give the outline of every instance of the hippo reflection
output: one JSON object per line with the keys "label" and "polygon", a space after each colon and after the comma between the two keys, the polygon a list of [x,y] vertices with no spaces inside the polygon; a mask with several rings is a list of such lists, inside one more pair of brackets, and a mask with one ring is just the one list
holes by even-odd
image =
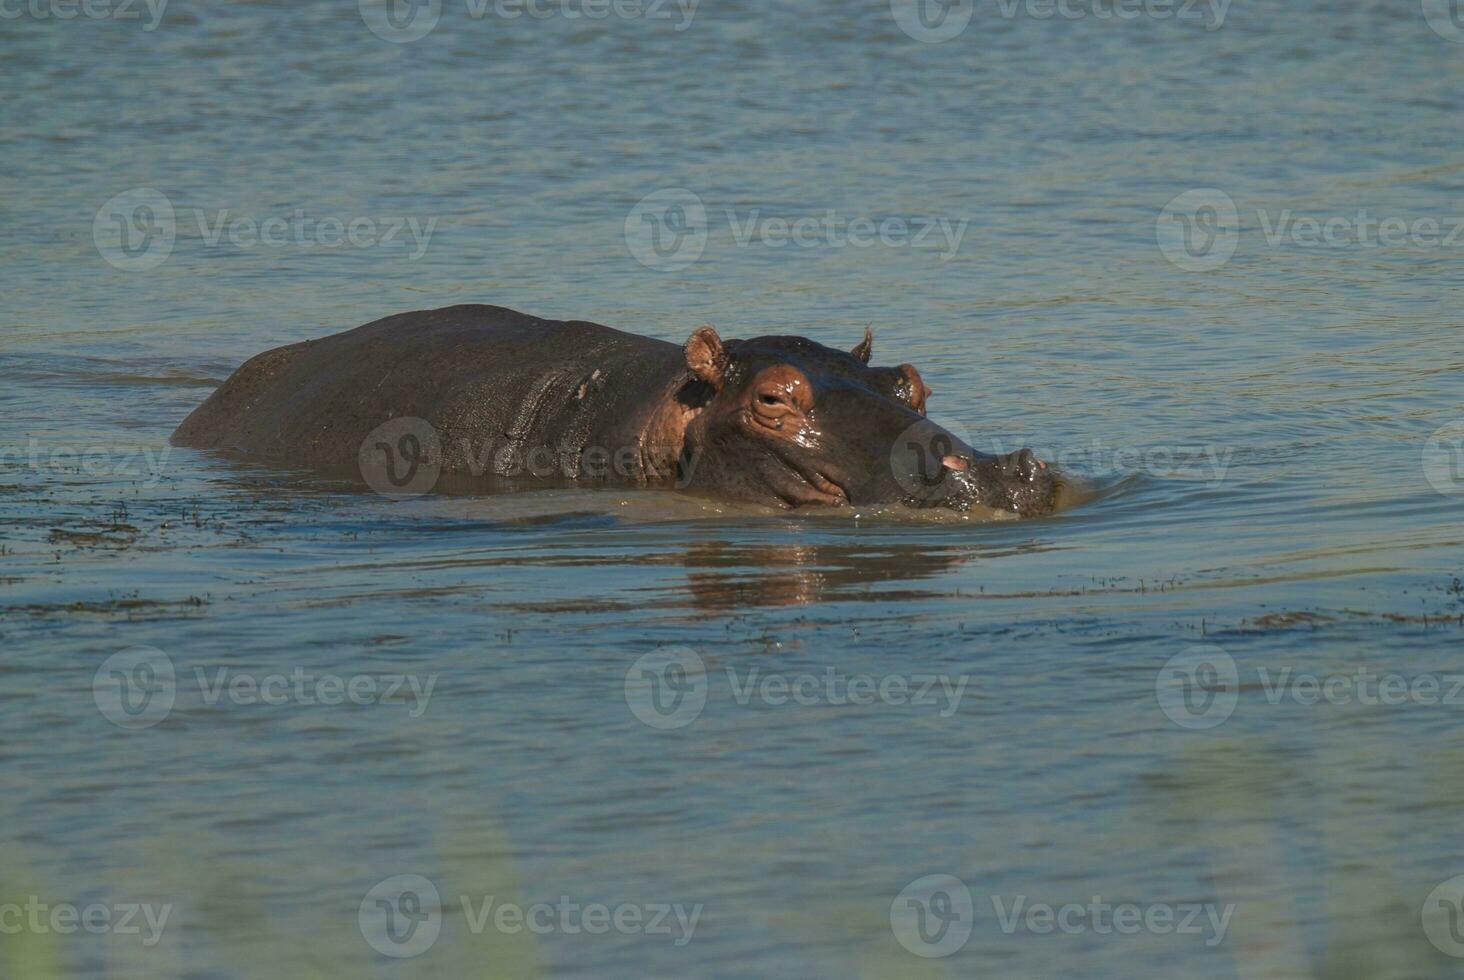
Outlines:
{"label": "hippo reflection", "polygon": [[[720,539],[691,542],[681,559],[687,567],[687,588],[694,606],[705,613],[719,613],[744,608],[809,604],[824,601],[858,601],[887,602],[893,599],[921,599],[951,595],[949,588],[917,587],[911,584],[935,578],[972,561],[1045,550],[1049,545],[1033,541],[1003,545],[966,543],[946,545],[932,543],[830,544],[744,545]],[[898,589],[870,589],[877,583],[906,583]]]}

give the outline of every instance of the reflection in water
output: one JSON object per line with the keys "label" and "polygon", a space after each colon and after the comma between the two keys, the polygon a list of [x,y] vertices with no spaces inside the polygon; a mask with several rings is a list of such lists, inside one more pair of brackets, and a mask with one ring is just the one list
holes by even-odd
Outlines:
{"label": "reflection in water", "polygon": [[690,543],[683,558],[688,569],[687,584],[691,602],[706,613],[750,607],[797,605],[829,600],[882,602],[894,599],[947,595],[953,590],[892,590],[874,588],[879,584],[929,580],[973,560],[1040,552],[1050,547],[1034,541],[1007,547],[891,541],[877,543],[831,544],[750,545],[721,539]]}

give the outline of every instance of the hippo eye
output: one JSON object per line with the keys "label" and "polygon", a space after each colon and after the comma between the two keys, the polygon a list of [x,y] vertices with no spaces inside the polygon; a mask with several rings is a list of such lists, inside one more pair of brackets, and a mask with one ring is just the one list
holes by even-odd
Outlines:
{"label": "hippo eye", "polygon": [[756,408],[759,414],[771,417],[782,417],[797,410],[786,391],[775,389],[764,389],[758,393],[756,400]]}
{"label": "hippo eye", "polygon": [[752,419],[771,428],[781,429],[785,418],[808,412],[812,407],[813,398],[811,387],[807,379],[801,372],[789,365],[778,365],[762,372],[754,381],[748,402]]}

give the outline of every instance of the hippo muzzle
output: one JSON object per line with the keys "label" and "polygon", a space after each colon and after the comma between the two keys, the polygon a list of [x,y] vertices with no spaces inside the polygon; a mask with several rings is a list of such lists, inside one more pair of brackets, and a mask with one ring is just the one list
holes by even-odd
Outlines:
{"label": "hippo muzzle", "polygon": [[918,500],[917,506],[933,506],[965,511],[976,505],[1028,517],[1050,514],[1056,507],[1062,480],[1046,463],[1038,459],[1029,448],[1015,452],[997,456],[971,452],[947,454],[940,460],[943,476],[934,492]]}

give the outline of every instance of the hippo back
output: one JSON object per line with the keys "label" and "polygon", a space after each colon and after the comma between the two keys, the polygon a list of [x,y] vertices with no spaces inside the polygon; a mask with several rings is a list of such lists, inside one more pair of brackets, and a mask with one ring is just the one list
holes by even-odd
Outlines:
{"label": "hippo back", "polygon": [[387,317],[349,331],[264,352],[246,362],[179,426],[172,439],[175,445],[234,451],[302,467],[333,468],[354,465],[363,439],[379,425],[402,416],[423,418],[435,426],[442,441],[447,472],[478,472],[486,447],[507,442],[554,444],[604,437],[603,419],[622,419],[684,369],[680,347],[589,322],[544,320],[492,305],[462,305]]}

